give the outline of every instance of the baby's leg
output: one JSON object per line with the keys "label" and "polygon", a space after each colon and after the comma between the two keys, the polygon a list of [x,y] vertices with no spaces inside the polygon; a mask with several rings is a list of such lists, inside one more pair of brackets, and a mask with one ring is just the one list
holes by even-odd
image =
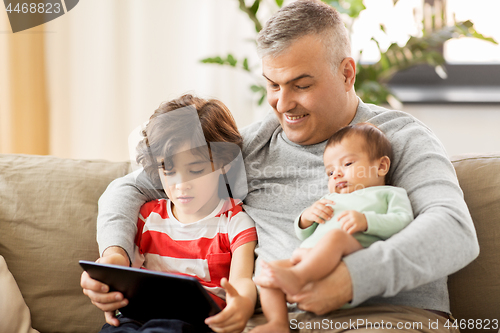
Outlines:
{"label": "baby's leg", "polygon": [[267,320],[267,323],[263,325],[255,327],[250,333],[288,333],[290,332],[288,320],[288,312],[286,300],[284,293],[281,290],[272,288],[261,288],[260,292],[260,296],[263,312]]}
{"label": "baby's leg", "polygon": [[261,271],[259,275],[254,278],[254,282],[258,285],[262,287],[269,288],[281,288],[275,284],[275,280],[273,272],[271,268],[275,266],[285,267],[289,267],[294,266],[289,259],[285,259],[283,260],[278,260],[271,262],[273,263],[268,263],[264,261],[261,262]]}
{"label": "baby's leg", "polygon": [[358,250],[362,248],[359,242],[351,235],[340,229],[334,229],[325,234],[317,244],[301,258],[300,262],[293,266],[288,268],[281,265],[268,264],[268,276],[272,278],[273,284],[282,289],[285,293],[293,295],[297,293],[309,282],[320,280],[329,274],[340,262],[342,257]]}
{"label": "baby's leg", "polygon": [[309,248],[298,248],[296,249],[295,249],[290,258],[290,261],[292,265],[295,265],[302,261],[302,257],[303,259],[311,249]]}

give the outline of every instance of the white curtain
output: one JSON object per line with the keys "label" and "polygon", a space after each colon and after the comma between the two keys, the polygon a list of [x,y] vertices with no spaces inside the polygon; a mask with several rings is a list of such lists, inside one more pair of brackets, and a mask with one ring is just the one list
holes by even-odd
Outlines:
{"label": "white curtain", "polygon": [[244,126],[262,116],[263,108],[255,108],[255,98],[248,88],[256,80],[242,71],[214,65],[202,65],[199,60],[206,57],[231,53],[237,58],[251,55],[250,64],[260,65],[253,42],[249,41],[255,38],[255,29],[244,13],[238,10],[238,0],[84,0],[65,15],[45,25],[46,39],[47,82],[50,102],[50,154],[62,157],[77,158],[94,158],[120,161],[129,159],[128,136],[132,130],[146,121],[161,102],[177,97],[186,92],[193,92],[202,97],[217,98],[223,101],[233,113],[239,126]]}

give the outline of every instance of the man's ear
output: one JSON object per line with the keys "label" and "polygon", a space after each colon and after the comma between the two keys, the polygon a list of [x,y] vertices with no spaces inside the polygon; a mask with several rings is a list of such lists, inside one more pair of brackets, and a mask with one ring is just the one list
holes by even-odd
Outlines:
{"label": "man's ear", "polygon": [[340,66],[340,68],[342,71],[342,76],[343,74],[346,89],[344,90],[349,91],[353,88],[355,80],[356,74],[356,65],[354,59],[350,57],[346,57],[342,62]]}
{"label": "man's ear", "polygon": [[378,175],[379,177],[383,177],[386,176],[389,171],[391,162],[390,163],[390,159],[386,156],[384,156],[379,160]]}

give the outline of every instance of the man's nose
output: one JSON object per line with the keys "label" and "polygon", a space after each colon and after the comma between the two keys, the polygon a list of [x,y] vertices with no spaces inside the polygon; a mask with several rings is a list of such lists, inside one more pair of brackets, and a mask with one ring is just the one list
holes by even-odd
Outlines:
{"label": "man's nose", "polygon": [[293,92],[292,92],[288,89],[282,89],[277,93],[277,97],[278,99],[276,105],[276,110],[280,113],[285,113],[295,108],[296,107],[296,103],[294,99]]}

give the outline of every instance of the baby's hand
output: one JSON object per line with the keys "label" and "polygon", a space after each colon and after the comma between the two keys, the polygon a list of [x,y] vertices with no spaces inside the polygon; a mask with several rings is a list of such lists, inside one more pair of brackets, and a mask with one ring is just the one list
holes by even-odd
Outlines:
{"label": "baby's hand", "polygon": [[214,332],[231,332],[238,333],[243,331],[249,318],[253,315],[254,309],[254,304],[248,298],[241,296],[235,288],[224,278],[220,281],[222,286],[226,291],[226,296],[227,306],[219,313],[206,319],[205,322]]}
{"label": "baby's hand", "polygon": [[326,199],[322,199],[317,201],[312,205],[305,210],[304,211],[301,216],[299,226],[304,229],[312,225],[314,222],[319,223],[323,223],[333,217],[333,212],[334,212],[333,208],[327,205],[336,204],[331,200]]}
{"label": "baby's hand", "polygon": [[366,218],[364,214],[353,210],[348,211],[344,211],[339,215],[338,220],[341,224],[341,229],[350,234],[353,234],[357,232],[362,232],[367,230],[367,222]]}

